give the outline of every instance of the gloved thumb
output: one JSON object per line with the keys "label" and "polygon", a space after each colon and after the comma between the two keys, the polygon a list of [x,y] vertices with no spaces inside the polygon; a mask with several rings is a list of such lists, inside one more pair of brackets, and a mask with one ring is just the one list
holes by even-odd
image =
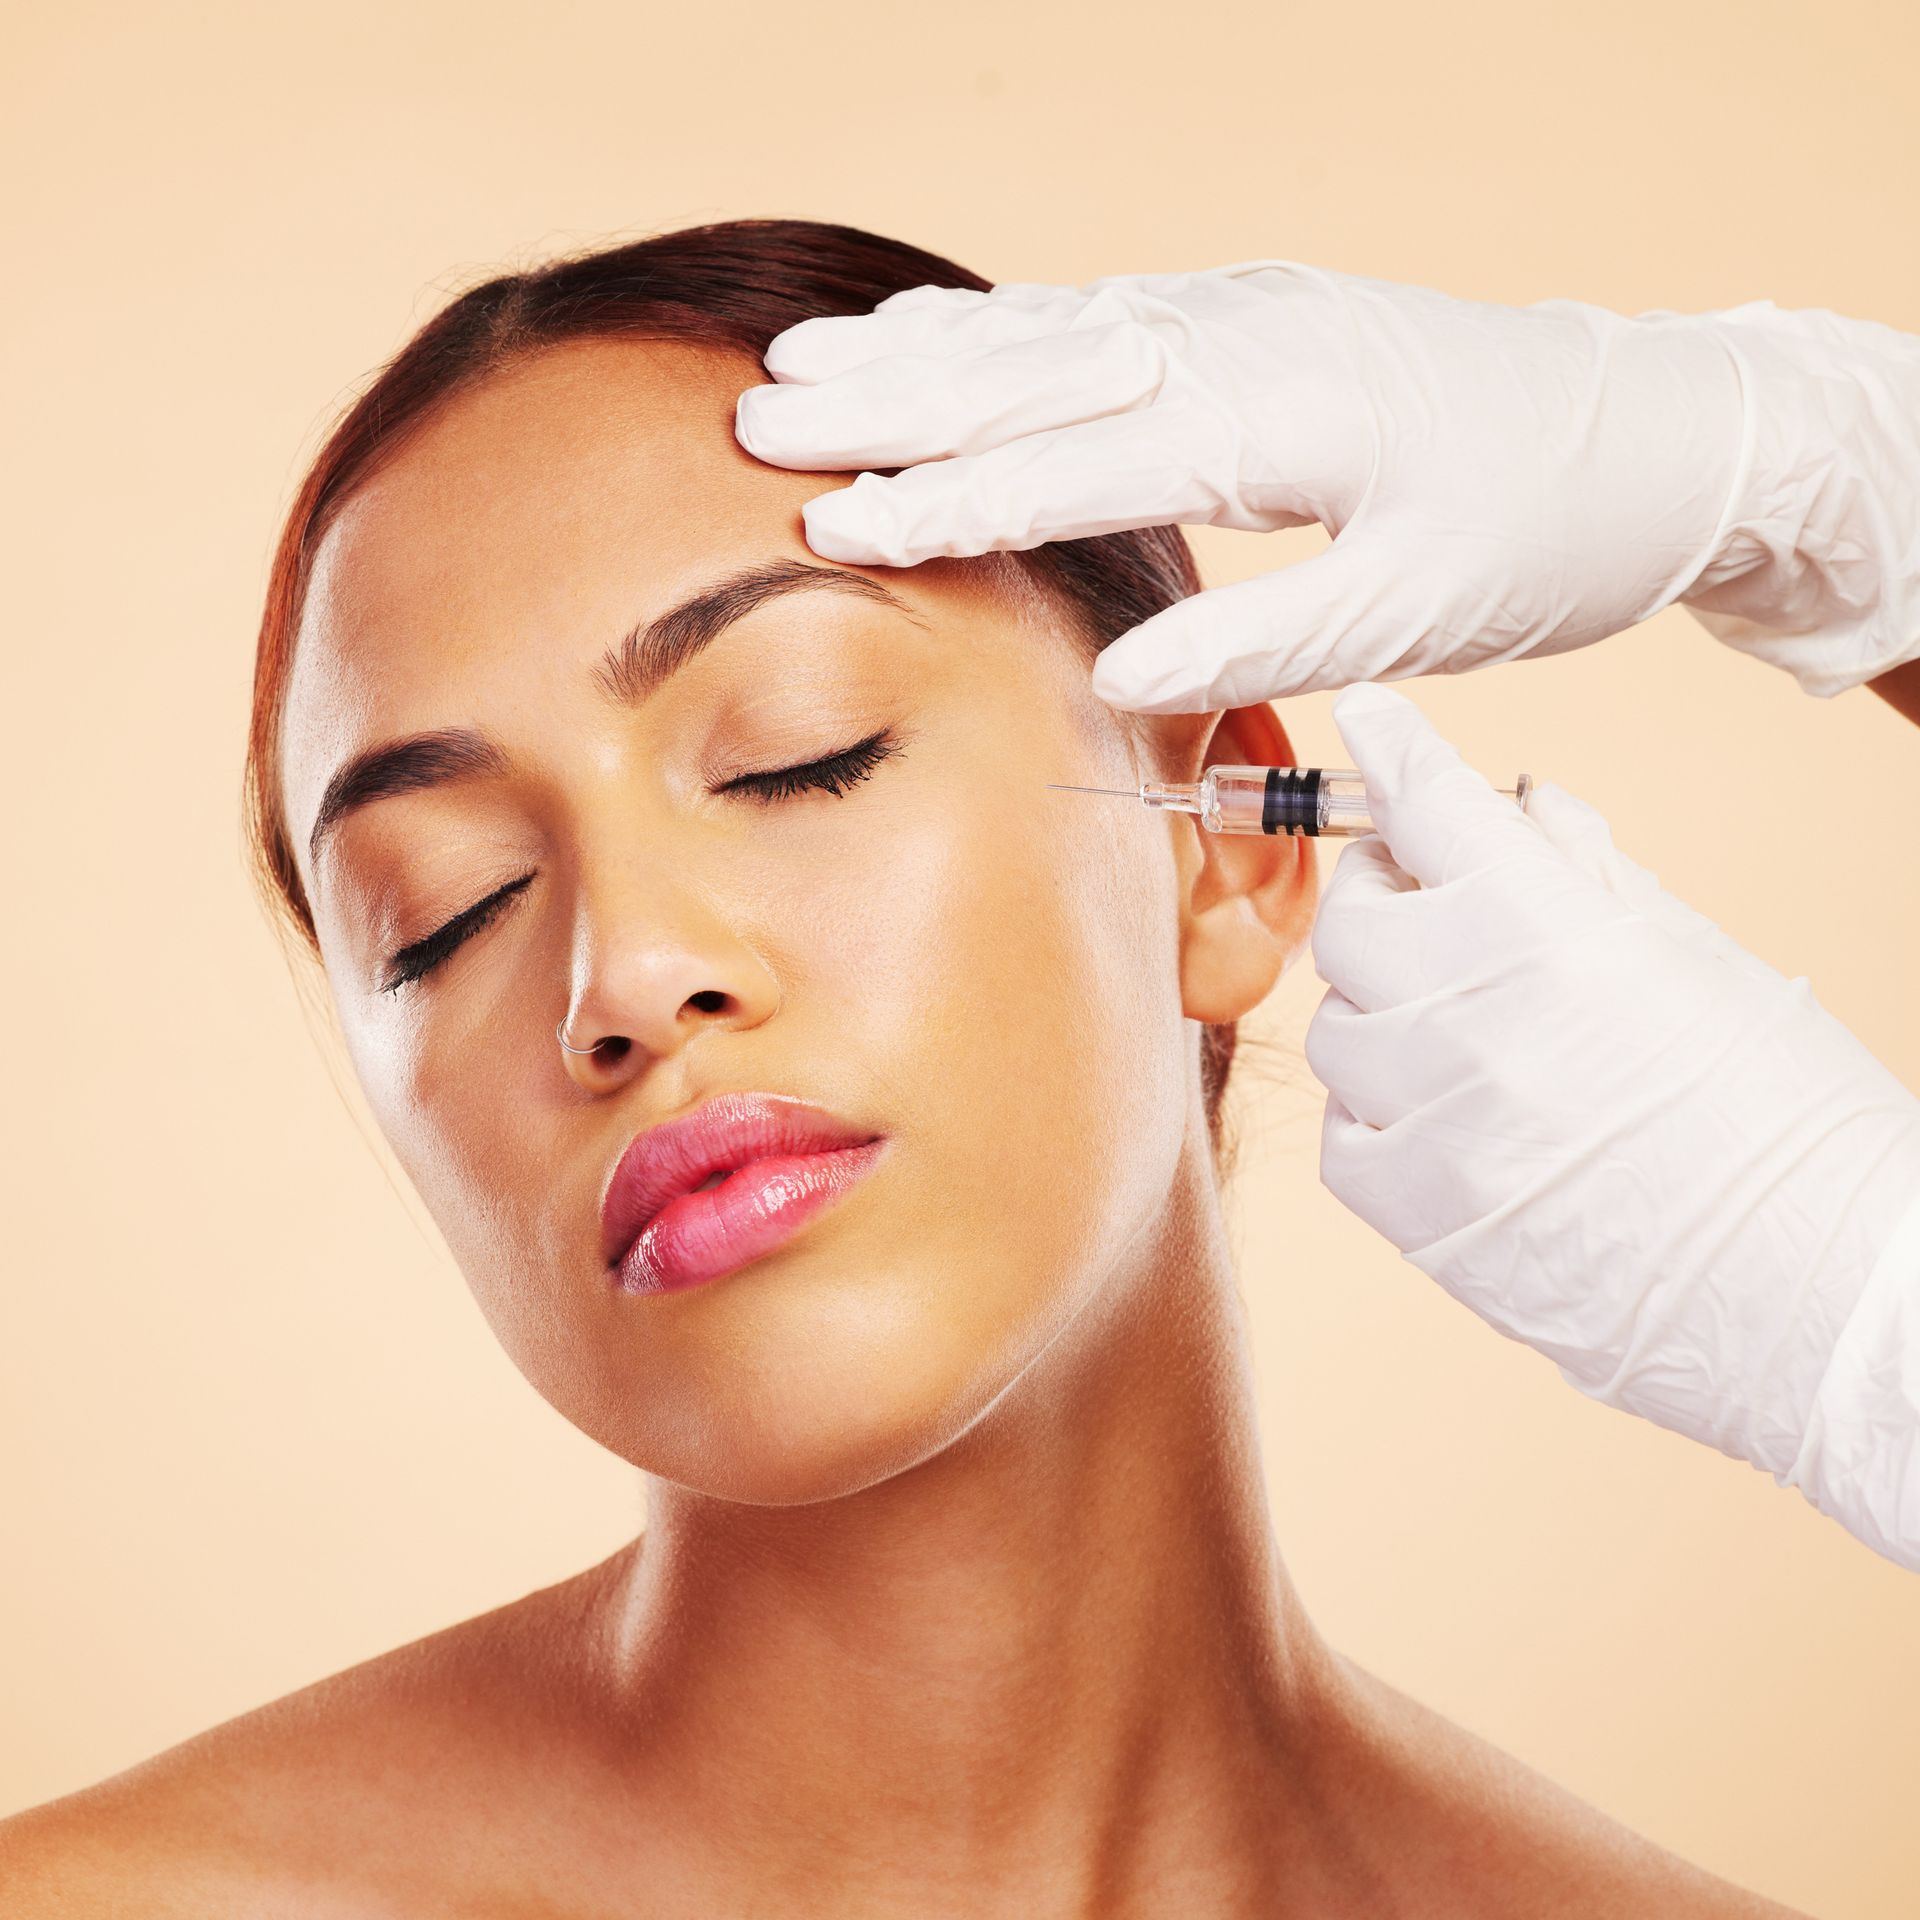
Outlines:
{"label": "gloved thumb", "polygon": [[1517,804],[1466,763],[1409,699],[1382,686],[1356,685],[1344,690],[1333,703],[1333,718],[1366,785],[1373,823],[1397,863],[1424,887],[1438,887],[1469,872],[1512,860],[1558,862],[1558,855]]}
{"label": "gloved thumb", "polygon": [[1121,636],[1100,654],[1093,672],[1093,691],[1115,707],[1153,713],[1200,712],[1228,709],[1377,676],[1381,636],[1420,631],[1408,576],[1377,538],[1347,534],[1314,558],[1177,602]]}

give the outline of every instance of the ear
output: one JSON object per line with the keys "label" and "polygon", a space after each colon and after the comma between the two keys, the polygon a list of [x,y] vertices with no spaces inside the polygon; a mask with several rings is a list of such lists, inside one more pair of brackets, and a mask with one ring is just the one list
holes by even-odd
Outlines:
{"label": "ear", "polygon": [[[1183,1009],[1188,1017],[1211,1024],[1235,1021],[1260,1003],[1308,941],[1317,900],[1317,864],[1311,839],[1284,835],[1208,833],[1190,816],[1177,816],[1186,825],[1175,841],[1182,896],[1180,965]],[[1174,778],[1194,781],[1212,764],[1294,765],[1293,748],[1273,707],[1261,704],[1188,719],[1193,730],[1171,748],[1184,767]]]}

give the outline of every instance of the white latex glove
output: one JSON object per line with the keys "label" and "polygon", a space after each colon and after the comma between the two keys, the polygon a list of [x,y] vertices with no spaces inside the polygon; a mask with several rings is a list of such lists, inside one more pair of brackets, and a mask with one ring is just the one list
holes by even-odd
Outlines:
{"label": "white latex glove", "polygon": [[1920,340],[1874,324],[1757,303],[1721,314],[1625,316],[1568,300],[1508,308],[1280,261],[1251,261],[1212,272],[1099,278],[1082,289],[1009,282],[988,292],[914,287],[860,316],[810,318],[775,337],[765,358],[776,383],[740,395],[736,435],[761,460],[807,470],[889,467],[805,504],[807,541],[824,558],[888,567],[1176,521],[1265,531],[1319,521],[1336,537],[1325,554],[1166,609],[1103,651],[1094,689],[1115,706],[1155,712],[1214,710],[1304,691],[1558,652],[1603,638],[1684,597],[1719,636],[1788,670],[1812,693],[1835,694],[1920,653]]}
{"label": "white latex glove", "polygon": [[1763,1467],[1888,1557],[1920,1571],[1920,1105],[1813,996],[1737,946],[1616,850],[1602,817],[1560,788],[1542,784],[1524,814],[1463,762],[1405,698],[1378,687],[1354,687],[1334,702],[1335,721],[1366,783],[1377,832],[1347,845],[1326,891],[1312,939],[1316,969],[1331,986],[1306,1036],[1308,1062],[1328,1089],[1321,1174],[1333,1193],[1496,1329],[1545,1353],[1582,1391]]}

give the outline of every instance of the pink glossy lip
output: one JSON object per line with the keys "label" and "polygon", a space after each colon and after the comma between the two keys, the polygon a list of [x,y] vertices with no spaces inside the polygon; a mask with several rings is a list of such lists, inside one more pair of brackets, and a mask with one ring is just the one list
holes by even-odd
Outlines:
{"label": "pink glossy lip", "polygon": [[[615,1167],[602,1203],[603,1258],[624,1291],[676,1291],[718,1277],[772,1251],[869,1171],[884,1152],[885,1138],[795,1099],[752,1092],[716,1095],[688,1113],[638,1134]],[[715,1173],[727,1176],[718,1185],[696,1192]]]}

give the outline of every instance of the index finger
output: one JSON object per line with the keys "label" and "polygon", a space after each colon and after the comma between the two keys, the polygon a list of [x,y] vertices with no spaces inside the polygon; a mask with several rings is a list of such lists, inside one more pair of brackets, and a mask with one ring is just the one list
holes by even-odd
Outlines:
{"label": "index finger", "polygon": [[987,292],[930,286],[902,290],[866,314],[817,316],[797,322],[772,338],[762,359],[776,383],[814,385],[880,359],[903,355],[945,355],[1037,338],[1063,329],[1086,302],[1076,290],[1016,283]]}
{"label": "index finger", "polygon": [[814,385],[784,384],[746,388],[736,402],[736,436],[748,452],[769,463],[809,471],[901,467],[989,451],[1033,435],[1150,406],[1165,381],[1165,347],[1152,331],[1128,320],[1112,324],[959,351],[940,359],[906,353],[882,357]]}

